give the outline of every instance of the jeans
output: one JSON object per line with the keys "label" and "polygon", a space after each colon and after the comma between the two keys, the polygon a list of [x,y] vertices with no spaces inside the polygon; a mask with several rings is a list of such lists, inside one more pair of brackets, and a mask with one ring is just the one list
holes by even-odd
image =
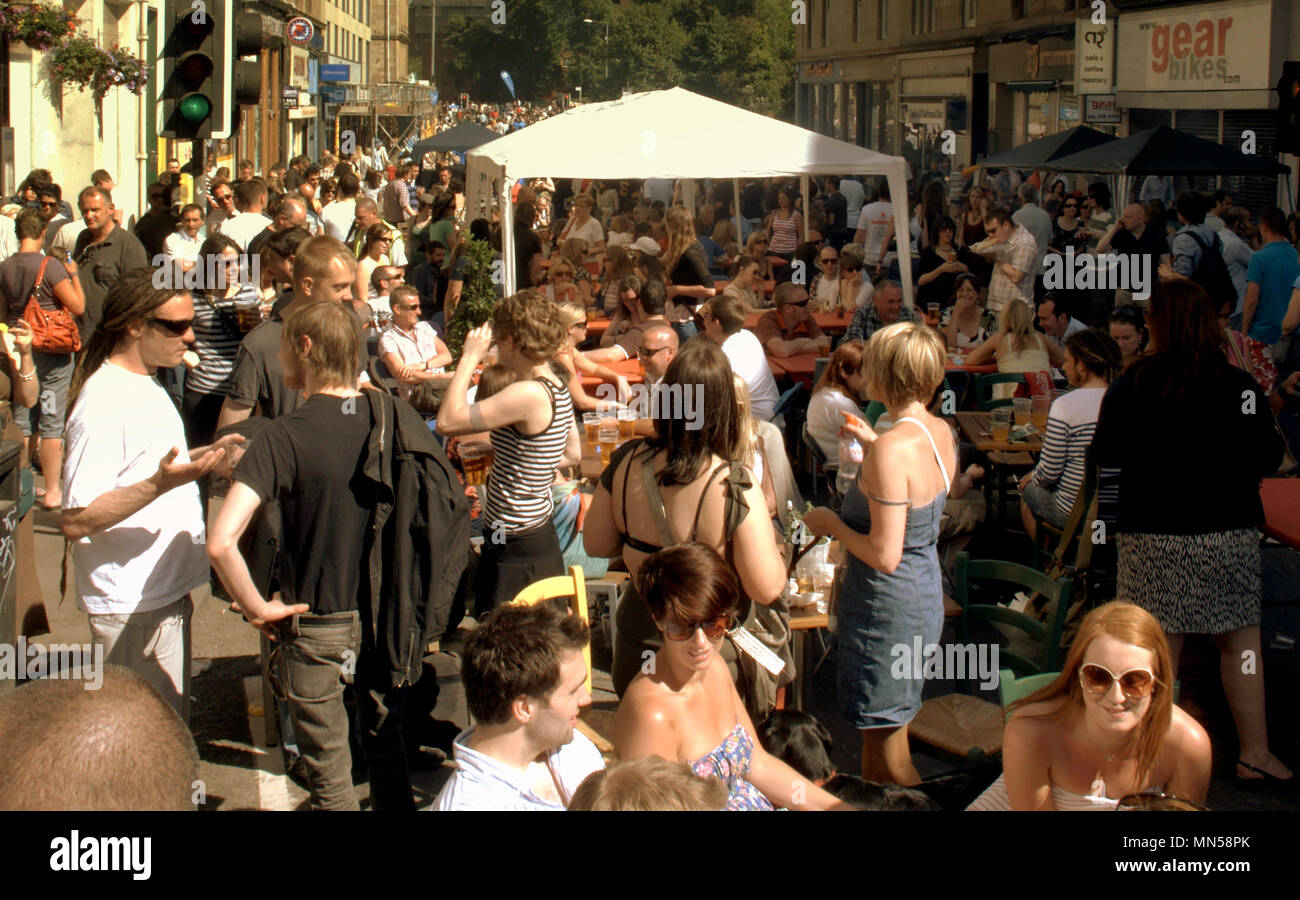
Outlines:
{"label": "jeans", "polygon": [[358,681],[354,692],[357,709],[356,726],[365,752],[372,810],[380,812],[414,812],[415,808],[403,731],[405,705],[409,687],[393,688],[388,667],[369,652],[363,654],[358,669]]}
{"label": "jeans", "polygon": [[191,658],[190,624],[193,612],[193,604],[188,594],[168,606],[151,611],[128,614],[87,614],[93,643],[104,645],[104,664],[126,666],[157,690],[188,726]]}
{"label": "jeans", "polygon": [[276,648],[271,655],[275,693],[287,707],[301,755],[304,761],[313,810],[355,810],[359,808],[352,784],[348,718],[343,697],[346,684],[352,683],[361,647],[361,623],[358,611],[319,616],[299,614],[281,623]]}
{"label": "jeans", "polygon": [[684,322],[677,322],[671,323],[671,326],[678,336],[679,341],[679,345],[683,345],[690,339],[698,334],[698,330],[694,321],[689,320]]}

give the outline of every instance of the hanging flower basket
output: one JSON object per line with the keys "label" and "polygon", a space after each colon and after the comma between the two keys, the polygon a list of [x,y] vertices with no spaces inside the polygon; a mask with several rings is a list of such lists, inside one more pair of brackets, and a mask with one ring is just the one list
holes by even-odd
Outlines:
{"label": "hanging flower basket", "polygon": [[60,44],[64,39],[73,33],[80,21],[76,15],[60,6],[41,3],[21,4],[0,2],[0,38],[7,42],[22,41],[34,50],[45,51]]}
{"label": "hanging flower basket", "polygon": [[141,60],[119,45],[115,45],[107,50],[102,50],[88,37],[82,34],[74,34],[50,55],[50,75],[61,84],[77,86],[80,90],[91,89],[97,102],[101,100],[112,87],[121,86],[137,96],[143,94],[147,81],[147,73]]}

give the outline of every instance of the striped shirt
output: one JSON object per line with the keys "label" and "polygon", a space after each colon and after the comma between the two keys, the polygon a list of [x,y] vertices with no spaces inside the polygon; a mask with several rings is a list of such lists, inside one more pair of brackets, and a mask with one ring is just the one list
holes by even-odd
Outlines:
{"label": "striped shirt", "polygon": [[490,435],[494,458],[487,485],[484,519],[487,528],[496,529],[498,521],[507,535],[524,532],[550,521],[553,511],[552,485],[574,423],[572,400],[566,387],[557,387],[548,378],[537,377],[551,397],[552,419],[546,429],[537,435],[526,435],[513,425],[493,430]]}
{"label": "striped shirt", "polygon": [[194,349],[200,360],[198,366],[186,373],[186,391],[203,394],[223,393],[229,389],[235,361],[244,334],[239,330],[236,307],[259,303],[258,292],[252,284],[241,284],[239,291],[231,299],[215,298],[199,293],[194,293],[194,311],[193,329],[195,336]]}
{"label": "striped shirt", "polygon": [[793,209],[789,215],[784,218],[778,210],[773,214],[771,222],[771,234],[769,240],[769,250],[779,253],[793,253],[798,245],[798,238]]}
{"label": "striped shirt", "polygon": [[1057,511],[1068,517],[1085,479],[1085,452],[1092,443],[1105,388],[1079,388],[1063,395],[1052,404],[1040,459],[1034,471],[1033,481],[1042,488],[1055,491]]}

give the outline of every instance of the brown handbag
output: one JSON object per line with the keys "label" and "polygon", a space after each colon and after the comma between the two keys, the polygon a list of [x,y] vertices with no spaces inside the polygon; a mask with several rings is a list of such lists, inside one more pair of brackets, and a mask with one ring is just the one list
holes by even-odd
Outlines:
{"label": "brown handbag", "polygon": [[31,329],[33,336],[33,349],[50,354],[64,354],[78,352],[81,348],[80,331],[74,317],[61,304],[57,310],[49,311],[39,305],[39,292],[45,270],[50,258],[46,257],[42,261],[22,319]]}

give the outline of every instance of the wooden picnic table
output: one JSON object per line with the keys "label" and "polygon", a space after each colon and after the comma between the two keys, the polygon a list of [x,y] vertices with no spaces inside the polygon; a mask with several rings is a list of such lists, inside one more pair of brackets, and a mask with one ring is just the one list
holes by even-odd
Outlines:
{"label": "wooden picnic table", "polygon": [[[603,364],[609,369],[626,377],[629,383],[635,384],[644,383],[644,376],[640,368],[639,359],[631,358],[612,363]],[[614,383],[607,379],[585,374],[580,376],[582,386],[587,391],[598,387],[603,383]]]}
{"label": "wooden picnic table", "polygon": [[1042,450],[1042,442],[1039,435],[1030,435],[1026,442],[996,442],[987,434],[991,432],[991,413],[984,411],[960,411],[955,413],[955,417],[965,439],[974,445],[980,452],[1020,452],[1037,453]]}
{"label": "wooden picnic table", "polygon": [[[824,332],[845,332],[853,318],[846,313],[833,313],[815,312],[811,314],[814,321]],[[745,321],[745,327],[750,330],[754,330],[762,316],[769,311],[747,314]]]}
{"label": "wooden picnic table", "polygon": [[812,672],[807,671],[811,654],[807,651],[816,630],[828,627],[829,617],[827,613],[818,612],[816,606],[790,609],[791,649],[795,667],[795,678],[790,688],[787,706],[795,710],[805,709],[811,703],[810,692],[812,681]]}
{"label": "wooden picnic table", "polygon": [[766,358],[775,378],[787,376],[796,382],[802,383],[811,388],[818,355],[814,354],[798,354],[790,357],[775,357],[768,354]]}
{"label": "wooden picnic table", "polygon": [[587,338],[601,339],[612,323],[612,319],[601,316],[599,317],[589,317],[587,321]]}
{"label": "wooden picnic table", "polygon": [[1261,530],[1267,535],[1295,549],[1300,550],[1300,478],[1267,478],[1262,481],[1260,492],[1265,514],[1265,522]]}

